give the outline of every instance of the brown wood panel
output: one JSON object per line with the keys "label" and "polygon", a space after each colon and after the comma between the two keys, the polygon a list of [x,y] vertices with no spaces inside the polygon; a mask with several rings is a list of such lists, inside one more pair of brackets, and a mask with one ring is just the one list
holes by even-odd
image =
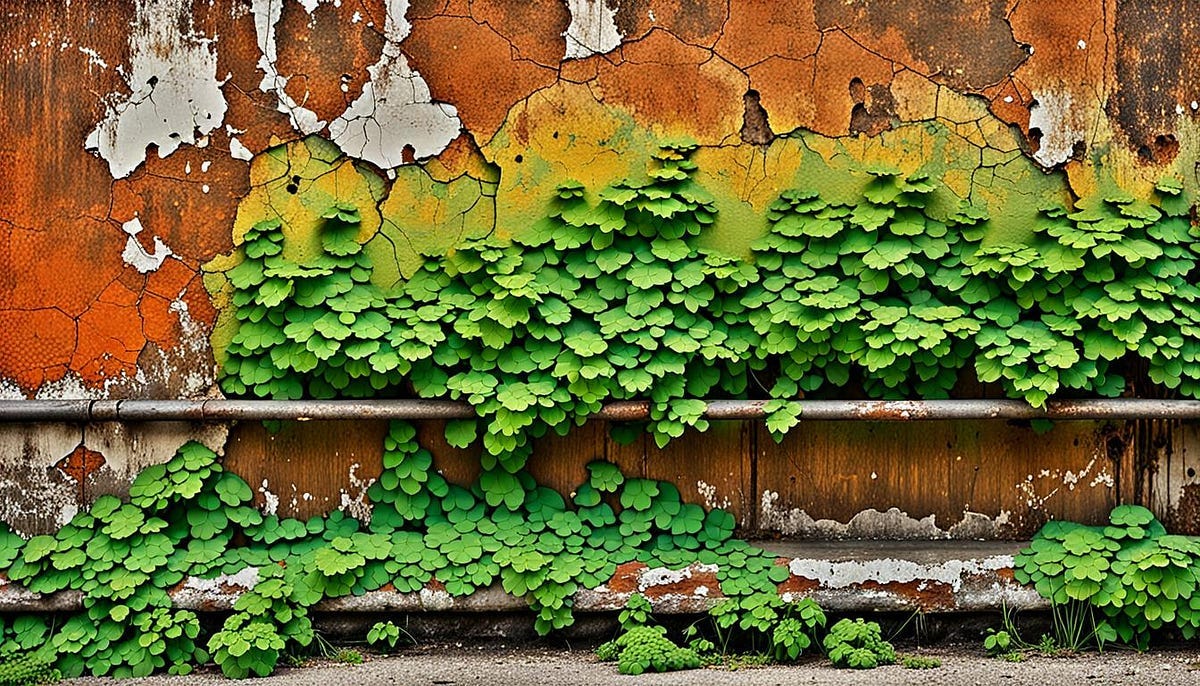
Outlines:
{"label": "brown wood panel", "polygon": [[1172,532],[1194,535],[1200,534],[1200,425],[1192,423],[1177,424],[1167,448],[1155,463],[1151,479],[1152,495],[1151,499],[1152,507]]}
{"label": "brown wood panel", "polygon": [[417,442],[432,453],[434,468],[445,478],[452,483],[465,486],[472,484],[477,480],[481,470],[480,464],[481,442],[477,441],[467,448],[457,448],[448,444],[445,438],[446,421],[431,421],[413,422],[417,429]]}
{"label": "brown wood panel", "polygon": [[[763,529],[817,535],[870,535],[872,531],[891,536],[944,535],[954,527],[954,534],[966,537],[1028,535],[1049,517],[1096,521],[1115,503],[1114,468],[1107,451],[1103,424],[1059,422],[1051,431],[1040,435],[1028,427],[999,422],[924,422],[914,423],[802,422],[778,446],[760,429],[757,487]],[[848,530],[843,526],[868,509],[886,512],[890,507],[901,510],[888,518],[866,517]],[[834,521],[816,525],[821,518]]]}
{"label": "brown wood panel", "polygon": [[348,513],[360,516],[365,513],[366,489],[380,475],[383,438],[388,426],[387,421],[357,421],[353,422],[284,422],[279,432],[270,432],[259,422],[242,422],[233,427],[226,445],[224,464],[227,469],[243,477],[255,492],[255,503],[284,517],[308,517],[329,512],[344,506]]}
{"label": "brown wood panel", "polygon": [[664,448],[660,449],[650,439],[645,462],[645,475],[650,478],[670,481],[677,486],[684,500],[710,507],[723,507],[734,515],[741,529],[752,532],[755,528],[756,501],[752,485],[753,461],[752,438],[756,422],[714,421],[706,432],[688,431],[681,437],[672,441]]}

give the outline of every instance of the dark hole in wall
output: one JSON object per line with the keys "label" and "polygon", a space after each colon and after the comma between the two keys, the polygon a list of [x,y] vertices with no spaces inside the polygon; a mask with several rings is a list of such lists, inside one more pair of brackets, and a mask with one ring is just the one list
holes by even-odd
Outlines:
{"label": "dark hole in wall", "polygon": [[1106,452],[1109,459],[1116,462],[1120,461],[1125,452],[1126,444],[1122,437],[1115,435],[1109,435],[1106,439],[1105,444]]}
{"label": "dark hole in wall", "polygon": [[867,86],[857,77],[850,81],[849,93],[856,104],[852,107],[849,130],[852,135],[862,133],[872,137],[894,127],[896,103],[888,85],[883,84],[874,84]]}
{"label": "dark hole in wall", "polygon": [[1171,162],[1178,154],[1180,147],[1179,142],[1173,134],[1158,134],[1153,140],[1139,147],[1137,153],[1140,161],[1145,164],[1165,164]]}
{"label": "dark hole in wall", "polygon": [[756,90],[751,89],[744,94],[744,111],[743,124],[739,134],[744,142],[758,145],[767,145],[773,140],[775,136],[769,125],[768,114],[761,104],[760,95]]}

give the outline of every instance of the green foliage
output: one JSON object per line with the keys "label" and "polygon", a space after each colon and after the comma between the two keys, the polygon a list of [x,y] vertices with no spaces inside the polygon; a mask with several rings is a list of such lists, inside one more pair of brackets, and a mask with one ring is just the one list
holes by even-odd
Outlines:
{"label": "green foliage", "polygon": [[[32,650],[46,644],[63,676],[95,675],[140,676],[163,670],[182,675],[210,658],[232,678],[270,674],[281,659],[310,647],[316,639],[308,610],[322,599],[361,594],[390,585],[400,592],[416,592],[435,580],[455,597],[495,584],[527,600],[536,615],[535,628],[543,634],[572,624],[572,598],[579,588],[594,588],[611,579],[618,565],[634,561],[675,570],[694,564],[721,563],[721,590],[732,597],[770,591],[789,574],[770,554],[733,538],[734,520],[730,513],[683,502],[677,488],[666,482],[625,478],[613,464],[598,461],[588,466],[588,481],[575,490],[573,502],[535,482],[526,471],[494,466],[467,488],[449,483],[433,469],[432,455],[416,443],[416,430],[407,423],[394,422],[384,440],[383,471],[368,492],[374,508],[369,521],[361,522],[338,512],[304,521],[263,515],[251,506],[252,491],[242,479],[223,470],[214,453],[198,443],[187,443],[167,463],[147,468],[134,479],[129,502],[105,495],[52,536],[38,536],[14,545],[8,577],[42,593],[74,588],[83,594],[84,611],[53,628],[37,617],[21,617],[0,628],[3,650]],[[173,609],[167,591],[187,578],[211,579],[253,568],[257,583],[239,596],[220,630],[206,638],[194,613]],[[649,622],[649,602],[637,595],[621,618],[629,628]],[[388,622],[372,628],[370,642],[394,647],[401,630]],[[686,652],[652,653],[657,667],[692,663]],[[785,652],[806,639],[782,631],[779,641]]]}
{"label": "green foliage", "polygon": [[350,649],[341,649],[334,653],[331,659],[336,662],[347,664],[362,664],[364,660],[362,653],[356,650]]}
{"label": "green foliage", "polygon": [[880,626],[874,622],[865,622],[862,618],[854,620],[843,619],[832,626],[823,643],[828,657],[837,668],[870,669],[881,665],[894,664],[897,658],[893,646],[882,639]]}
{"label": "green foliage", "polygon": [[367,637],[368,644],[378,649],[383,649],[394,650],[403,636],[408,637],[407,633],[402,629],[390,621],[383,621],[374,623],[368,632]]}
{"label": "green foliage", "polygon": [[942,664],[940,660],[932,657],[916,655],[903,655],[898,656],[903,667],[907,669],[916,669],[918,670],[940,668]]}
{"label": "green foliage", "polygon": [[61,678],[61,673],[54,666],[53,654],[44,650],[23,652],[8,652],[0,651],[0,686],[38,686],[57,683]]}
{"label": "green foliage", "polygon": [[635,593],[630,596],[618,617],[619,626],[622,632],[627,632],[637,627],[649,625],[651,618],[652,607],[649,600],[643,595],[639,593]]}
{"label": "green foliage", "polygon": [[989,656],[1000,656],[1011,652],[1016,649],[1017,645],[1014,641],[1011,634],[1006,630],[996,631],[990,628],[984,639],[983,646]]}
{"label": "green foliage", "polygon": [[1016,580],[1034,585],[1041,595],[1052,601],[1056,612],[1056,640],[1071,650],[1093,641],[1100,647],[1110,641],[1118,641],[1146,649],[1153,631],[1172,626],[1188,639],[1200,634],[1200,600],[1195,592],[1200,572],[1200,540],[1169,534],[1148,509],[1125,504],[1112,510],[1108,527],[1092,527],[1066,522],[1049,522],[1014,560]]}
{"label": "green foliage", "polygon": [[638,675],[647,672],[664,672],[698,668],[702,665],[700,659],[693,650],[680,647],[665,637],[665,628],[654,626],[638,626],[621,635],[616,641],[616,645],[621,649],[617,659],[620,674]]}
{"label": "green foliage", "polygon": [[710,615],[724,647],[734,640],[750,643],[751,647],[765,646],[768,654],[777,662],[793,662],[812,645],[816,633],[825,626],[826,618],[821,608],[811,598],[787,603],[777,592],[776,585],[786,579],[786,574],[771,574],[776,570],[787,570],[782,567],[772,567],[765,581],[757,590],[722,601],[711,610]]}
{"label": "green foliage", "polygon": [[245,613],[237,613],[227,620],[220,631],[213,635],[209,643],[215,661],[227,677],[236,679],[245,678],[252,674],[263,677],[273,673],[281,652],[286,648],[286,641],[274,628],[270,622],[252,621],[251,616]]}
{"label": "green foliage", "polygon": [[861,389],[874,398],[947,397],[966,372],[1038,407],[1062,391],[1114,397],[1122,392],[1130,369],[1186,396],[1200,397],[1200,287],[1194,286],[1200,240],[1178,183],[1164,182],[1148,201],[1115,194],[1044,208],[1025,243],[988,241],[988,209],[955,196],[938,178],[879,168],[855,172],[862,197],[836,201],[804,188],[784,192],[767,209],[770,231],[753,245],[752,261],[735,259],[703,249],[705,231],[715,222],[716,207],[694,179],[693,144],[673,143],[661,147],[647,173],[596,190],[564,182],[539,223],[515,242],[492,237],[470,241],[424,264],[409,280],[386,292],[371,282],[374,266],[360,244],[360,210],[340,201],[326,209],[318,238],[323,252],[300,263],[289,258],[280,219],[265,219],[243,236],[238,265],[227,272],[236,331],[220,352],[222,390],[229,394],[277,398],[372,397],[383,393],[466,400],[481,418],[447,423],[447,440],[456,447],[483,441],[485,468],[508,486],[487,491],[513,510],[521,492],[496,469],[515,475],[528,454],[531,441],[548,433],[564,434],[610,400],[645,399],[651,408],[647,426],[660,447],[689,428],[705,429],[703,398],[768,394],[767,426],[777,440],[799,420],[796,397]]}
{"label": "green foliage", "polygon": [[621,632],[617,639],[600,645],[595,652],[600,661],[617,661],[619,673],[636,675],[650,671],[661,672],[699,668],[702,664],[701,658],[693,648],[682,648],[666,637],[666,629],[652,624],[652,605],[646,597],[634,592],[628,599],[619,617]]}

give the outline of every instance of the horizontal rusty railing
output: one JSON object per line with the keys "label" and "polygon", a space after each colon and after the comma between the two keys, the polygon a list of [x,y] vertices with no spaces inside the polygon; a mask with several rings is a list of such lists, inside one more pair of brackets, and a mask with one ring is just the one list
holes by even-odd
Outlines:
{"label": "horizontal rusty railing", "polygon": [[[0,400],[0,422],[44,423],[197,421],[214,422],[246,420],[460,419],[476,417],[473,407],[464,402],[414,399],[331,400],[249,400],[227,399],[167,400],[47,400]],[[1200,400],[1118,398],[1114,399],[1076,399],[1049,401],[1044,408],[1035,408],[1020,400],[996,399],[909,400],[797,400],[801,420],[917,421],[922,420],[1021,420],[1041,419],[1064,420],[1200,419]],[[708,419],[744,420],[765,418],[765,400],[710,400],[704,415]],[[607,404],[592,418],[613,421],[633,421],[649,419],[648,401],[618,401]]]}

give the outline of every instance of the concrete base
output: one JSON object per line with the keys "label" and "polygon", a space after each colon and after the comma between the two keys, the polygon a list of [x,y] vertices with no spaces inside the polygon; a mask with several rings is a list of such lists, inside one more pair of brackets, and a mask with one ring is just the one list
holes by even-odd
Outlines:
{"label": "concrete base", "polygon": [[[1043,609],[1049,604],[1032,589],[1015,583],[1012,572],[1013,556],[1025,544],[1017,542],[910,541],[816,542],[766,542],[756,544],[778,555],[778,563],[787,565],[792,575],[777,588],[786,601],[811,597],[830,613],[917,611],[929,613]],[[678,570],[654,568],[635,562],[619,566],[612,579],[595,589],[579,591],[574,597],[576,613],[619,611],[633,593],[644,593],[659,614],[703,613],[723,599],[717,578],[718,566],[697,564]],[[409,594],[386,590],[322,601],[313,610],[324,613],[384,613],[407,612],[480,613],[521,611],[527,607],[522,599],[506,594],[497,584],[465,597],[453,597],[435,582],[418,592]],[[177,607],[200,611],[227,611],[240,594],[252,588],[258,580],[257,569],[248,569],[238,574],[210,579],[189,578],[170,592]],[[0,612],[59,612],[79,609],[81,597],[78,592],[64,592],[42,597],[0,577]]]}

